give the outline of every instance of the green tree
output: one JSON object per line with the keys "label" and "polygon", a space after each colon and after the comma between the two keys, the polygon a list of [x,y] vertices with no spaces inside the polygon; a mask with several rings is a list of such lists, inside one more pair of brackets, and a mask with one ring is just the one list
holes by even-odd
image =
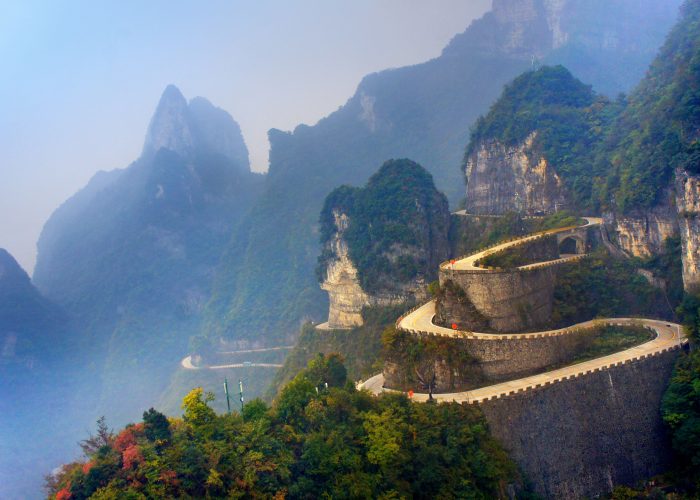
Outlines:
{"label": "green tree", "polygon": [[149,409],[149,410],[143,413],[144,431],[145,436],[151,441],[164,440],[170,439],[171,436],[170,425],[166,416],[152,408]]}
{"label": "green tree", "polygon": [[184,397],[182,405],[184,411],[183,420],[196,428],[206,426],[214,422],[216,418],[216,414],[212,408],[207,404],[215,399],[214,394],[209,392],[204,395],[203,388],[199,387],[192,390]]}

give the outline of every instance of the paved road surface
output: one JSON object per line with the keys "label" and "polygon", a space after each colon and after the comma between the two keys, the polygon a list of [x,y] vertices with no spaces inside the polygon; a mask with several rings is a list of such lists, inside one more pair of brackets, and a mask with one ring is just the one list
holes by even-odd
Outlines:
{"label": "paved road surface", "polygon": [[[688,341],[683,337],[680,325],[656,320],[629,318],[615,318],[603,320],[608,323],[612,322],[623,325],[643,325],[653,328],[656,332],[656,338],[638,346],[606,356],[535,375],[489,386],[468,391],[453,393],[433,394],[434,399],[438,401],[473,402],[478,402],[534,388],[536,386],[559,382],[563,379],[586,374],[594,370],[598,370],[678,347]],[[366,389],[375,394],[391,390],[382,388],[384,382],[383,375],[379,374],[359,384],[357,388]],[[413,400],[423,402],[428,400],[428,395],[423,393],[414,393]]]}
{"label": "paved road surface", "polygon": [[[589,321],[561,329],[527,333],[505,333],[495,334],[454,330],[433,324],[435,313],[435,301],[430,301],[400,319],[396,327],[417,334],[432,334],[449,337],[477,339],[485,341],[503,339],[533,338],[554,335],[565,335],[573,331],[607,324],[632,325],[640,325],[652,328],[657,333],[655,338],[641,345],[606,356],[535,375],[468,391],[455,393],[435,394],[434,398],[439,401],[478,402],[530,389],[539,386],[557,382],[573,376],[584,375],[594,370],[598,370],[676,348],[687,341],[683,336],[681,326],[673,323],[648,319],[628,318],[601,319]],[[528,236],[500,244],[487,250],[471,255],[452,264],[443,264],[457,270],[488,271],[473,264],[477,261],[487,255],[522,243],[544,234],[553,234],[571,230],[571,228],[559,228]],[[384,375],[380,374],[358,384],[358,388],[364,388],[375,394],[392,389],[383,389]],[[565,255],[554,261],[523,266],[525,268],[571,260],[582,256]],[[602,224],[602,218],[586,217],[585,227]],[[413,399],[417,401],[426,401],[429,395],[422,393],[415,393]]]}
{"label": "paved road surface", "polygon": [[193,365],[191,360],[192,356],[186,356],[181,362],[181,366],[186,369],[191,370],[209,369],[214,370],[218,369],[239,368],[253,367],[272,368],[280,368],[284,365],[280,364],[264,363],[238,363],[222,365],[218,365],[206,366],[198,367]]}
{"label": "paved road surface", "polygon": [[[452,269],[456,271],[460,271],[464,270],[488,272],[488,270],[474,264],[479,260],[491,254],[499,252],[506,249],[538,238],[544,235],[549,235],[573,230],[568,226],[567,228],[557,228],[544,231],[513,240],[504,242],[495,246],[460,259],[456,260],[454,264],[444,262],[441,266],[442,269]],[[561,262],[581,257],[577,256],[570,256],[554,260],[555,261],[544,262],[523,266],[519,269],[524,269]],[[587,222],[578,228],[583,228],[602,224],[602,219],[597,217],[582,217]]]}
{"label": "paved road surface", "polygon": [[219,354],[236,354],[251,353],[264,352],[284,350],[290,350],[294,348],[294,346],[278,346],[274,347],[262,348],[242,350],[232,351],[220,351]]}

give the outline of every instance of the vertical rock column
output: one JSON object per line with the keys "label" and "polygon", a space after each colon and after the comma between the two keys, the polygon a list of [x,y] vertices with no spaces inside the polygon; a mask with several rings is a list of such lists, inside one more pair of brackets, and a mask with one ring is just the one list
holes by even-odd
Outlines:
{"label": "vertical rock column", "polygon": [[688,290],[696,289],[700,284],[700,177],[692,175],[681,169],[676,170],[676,202],[678,213],[678,222],[681,239],[684,289]]}

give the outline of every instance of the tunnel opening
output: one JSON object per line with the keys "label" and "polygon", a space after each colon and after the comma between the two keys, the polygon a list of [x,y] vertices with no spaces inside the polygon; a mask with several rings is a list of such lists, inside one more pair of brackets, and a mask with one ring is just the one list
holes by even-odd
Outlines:
{"label": "tunnel opening", "polygon": [[583,253],[578,250],[580,246],[575,238],[571,237],[566,237],[559,245],[559,251],[560,255],[576,254]]}

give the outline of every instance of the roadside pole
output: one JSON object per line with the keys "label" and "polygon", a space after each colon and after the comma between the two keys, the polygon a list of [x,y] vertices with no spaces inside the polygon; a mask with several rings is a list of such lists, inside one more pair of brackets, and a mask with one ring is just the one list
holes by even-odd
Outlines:
{"label": "roadside pole", "polygon": [[229,393],[227,379],[225,378],[224,384],[224,388],[225,392],[227,405],[229,415],[230,413],[231,415],[231,411]]}
{"label": "roadside pole", "polygon": [[241,408],[241,412],[243,409],[244,402],[243,391],[243,384],[242,380],[239,380],[239,393]]}

